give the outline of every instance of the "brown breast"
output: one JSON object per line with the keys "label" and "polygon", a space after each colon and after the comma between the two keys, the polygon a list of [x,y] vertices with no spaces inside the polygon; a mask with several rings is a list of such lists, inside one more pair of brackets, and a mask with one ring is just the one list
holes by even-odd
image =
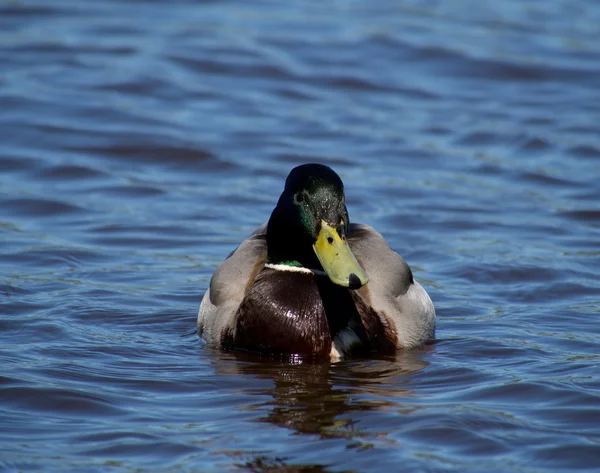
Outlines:
{"label": "brown breast", "polygon": [[236,328],[230,342],[236,347],[265,353],[310,356],[329,356],[331,349],[331,337],[326,315],[314,276],[309,273],[281,271],[265,268],[259,274],[238,308]]}
{"label": "brown breast", "polygon": [[333,340],[339,331],[349,327],[357,336],[362,344],[355,348],[364,353],[375,351],[382,353],[395,353],[394,331],[384,325],[379,316],[365,300],[369,298],[367,287],[354,291],[335,285],[326,277],[301,272],[279,271],[265,267],[258,275],[240,305],[237,314],[235,331],[223,338],[223,345],[276,355],[297,355],[303,357],[330,357]]}

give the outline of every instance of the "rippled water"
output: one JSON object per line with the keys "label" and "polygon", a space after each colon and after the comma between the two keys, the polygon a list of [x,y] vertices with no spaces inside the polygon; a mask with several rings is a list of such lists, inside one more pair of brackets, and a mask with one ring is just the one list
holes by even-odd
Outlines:
{"label": "rippled water", "polygon": [[[4,0],[0,4],[0,463],[2,471],[87,472],[127,471],[370,472],[405,471],[592,471],[600,467],[600,128],[600,3],[590,0],[477,2],[473,1],[255,2]],[[351,219],[376,226],[409,263],[437,306],[439,339],[432,345],[391,359],[351,360],[335,364],[288,365],[205,348],[195,333],[196,312],[213,270],[235,245],[268,217],[292,166],[313,160],[333,166],[345,181]]]}

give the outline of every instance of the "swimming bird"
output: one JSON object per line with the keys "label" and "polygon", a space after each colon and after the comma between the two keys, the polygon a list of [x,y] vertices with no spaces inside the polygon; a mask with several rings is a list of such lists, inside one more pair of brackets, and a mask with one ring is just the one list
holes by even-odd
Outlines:
{"label": "swimming bird", "polygon": [[306,164],[293,168],[286,180],[284,189],[269,219],[235,249],[215,271],[200,306],[198,317],[198,331],[207,343],[214,346],[241,349],[273,355],[301,357],[329,357],[334,360],[357,354],[392,354],[419,346],[434,336],[436,319],[434,306],[427,292],[414,278],[410,267],[387,243],[379,232],[364,224],[350,223],[345,201],[344,186],[339,176],[330,167],[320,164]]}

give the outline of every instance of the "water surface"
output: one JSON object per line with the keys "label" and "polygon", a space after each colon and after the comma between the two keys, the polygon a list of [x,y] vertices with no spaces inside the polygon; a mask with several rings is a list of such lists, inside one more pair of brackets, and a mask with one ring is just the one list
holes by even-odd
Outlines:
{"label": "water surface", "polygon": [[[591,0],[532,2],[354,2],[116,1],[94,2],[25,0],[0,2],[0,469],[4,471],[85,472],[213,472],[596,471],[600,466],[600,263],[600,4]],[[438,313],[437,341],[432,345],[394,358],[350,360],[334,364],[288,364],[213,350],[203,345],[195,332],[196,311],[215,267],[238,243],[268,218],[292,166],[314,161],[332,165],[345,182],[351,220],[375,226],[407,261],[432,298]]]}

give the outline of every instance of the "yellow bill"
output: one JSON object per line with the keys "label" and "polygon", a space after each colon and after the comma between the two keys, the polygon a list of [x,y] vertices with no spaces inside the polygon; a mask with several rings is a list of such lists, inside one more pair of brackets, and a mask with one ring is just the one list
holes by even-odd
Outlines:
{"label": "yellow bill", "polygon": [[368,283],[368,276],[360,265],[351,251],[346,241],[341,238],[336,229],[322,220],[321,223],[321,229],[316,242],[313,244],[313,248],[322,266],[330,280],[335,284],[353,289],[357,289]]}

